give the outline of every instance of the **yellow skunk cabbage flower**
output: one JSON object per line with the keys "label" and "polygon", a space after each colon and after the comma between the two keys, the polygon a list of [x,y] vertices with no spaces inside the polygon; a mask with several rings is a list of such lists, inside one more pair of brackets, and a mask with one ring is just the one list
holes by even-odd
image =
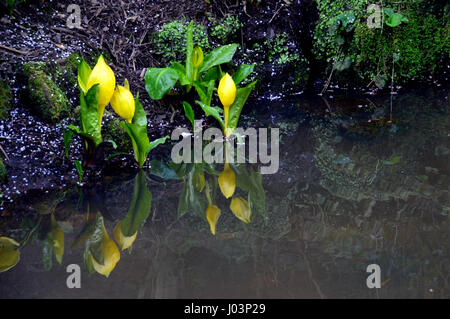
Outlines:
{"label": "yellow skunk cabbage flower", "polygon": [[135,110],[135,101],[133,96],[129,89],[126,87],[118,85],[111,98],[110,103],[115,112],[121,117],[125,119],[129,123],[131,123],[134,116]]}
{"label": "yellow skunk cabbage flower", "polygon": [[53,214],[51,217],[51,228],[52,228],[49,235],[53,242],[53,246],[55,257],[59,264],[61,264],[64,253],[64,234],[61,229],[58,225],[54,216]]}
{"label": "yellow skunk cabbage flower", "polygon": [[20,258],[20,252],[18,249],[20,245],[13,239],[6,237],[0,237],[0,273],[8,270],[12,268],[19,262]]}
{"label": "yellow skunk cabbage flower", "polygon": [[192,61],[194,68],[198,68],[203,64],[204,56],[201,47],[197,47],[193,50],[192,57]]}
{"label": "yellow skunk cabbage flower", "polygon": [[114,230],[114,237],[116,241],[119,245],[122,251],[126,249],[131,247],[136,238],[138,232],[131,236],[125,236],[122,232],[122,221],[120,221],[116,226]]}
{"label": "yellow skunk cabbage flower", "polygon": [[234,215],[239,219],[245,223],[249,223],[250,221],[251,211],[250,207],[248,203],[244,198],[240,197],[233,197],[230,206],[230,208]]}
{"label": "yellow skunk cabbage flower", "polygon": [[229,108],[233,103],[236,97],[236,86],[234,81],[231,76],[227,73],[226,73],[219,82],[218,91],[219,98],[224,107],[225,108]]}
{"label": "yellow skunk cabbage flower", "polygon": [[115,243],[109,236],[105,231],[101,245],[104,261],[103,265],[99,264],[92,255],[90,256],[94,268],[98,273],[108,277],[113,269],[114,269],[117,263],[120,259],[120,252]]}
{"label": "yellow skunk cabbage flower", "polygon": [[87,82],[86,89],[87,91],[96,84],[99,84],[99,106],[98,104],[99,112],[99,120],[100,126],[102,119],[104,110],[106,106],[110,101],[114,91],[116,85],[116,81],[114,73],[110,67],[106,63],[103,57],[104,56],[100,56],[95,66],[89,76]]}
{"label": "yellow skunk cabbage flower", "polygon": [[218,180],[219,186],[223,195],[227,198],[230,198],[234,193],[236,185],[236,179],[235,172],[229,167],[228,163],[225,163],[225,165],[224,169],[219,176]]}
{"label": "yellow skunk cabbage flower", "polygon": [[236,96],[236,86],[234,81],[230,75],[226,73],[219,82],[218,91],[219,98],[224,108],[224,122],[225,136],[229,136],[231,132],[228,127],[228,123],[229,107],[234,103]]}
{"label": "yellow skunk cabbage flower", "polygon": [[216,228],[217,222],[219,218],[221,213],[219,208],[216,205],[210,204],[209,205],[206,212],[206,217],[210,225],[210,229],[212,234],[215,235],[216,233]]}

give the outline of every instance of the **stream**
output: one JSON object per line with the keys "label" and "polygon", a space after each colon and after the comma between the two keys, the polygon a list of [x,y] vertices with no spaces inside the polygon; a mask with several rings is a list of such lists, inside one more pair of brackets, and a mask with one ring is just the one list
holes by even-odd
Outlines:
{"label": "stream", "polygon": [[[450,298],[450,242],[450,113],[447,89],[426,89],[394,95],[325,98],[300,96],[270,101],[256,101],[240,119],[248,127],[280,128],[280,167],[276,174],[261,175],[254,164],[232,166],[237,176],[236,194],[249,201],[252,209],[250,224],[242,222],[229,210],[230,200],[224,198],[215,182],[224,165],[174,165],[167,160],[152,159],[148,170],[134,174],[116,174],[91,187],[71,186],[62,190],[37,190],[28,192],[3,209],[0,219],[0,235],[13,238],[20,243],[20,259],[14,267],[0,274],[0,298]],[[119,221],[127,227],[130,234],[137,233],[131,249],[120,251],[120,259],[107,278],[94,271],[89,275],[89,254],[98,260],[98,233],[106,232],[112,240]],[[199,170],[207,178],[214,202],[221,210],[216,235],[212,235],[204,215],[208,203],[203,194],[195,190]],[[369,289],[366,282],[369,275],[367,267],[373,264],[379,265],[381,272],[381,288]],[[79,265],[81,288],[68,289],[67,265]],[[51,240],[54,229],[62,230],[64,249],[61,265],[56,260],[57,250]]]}

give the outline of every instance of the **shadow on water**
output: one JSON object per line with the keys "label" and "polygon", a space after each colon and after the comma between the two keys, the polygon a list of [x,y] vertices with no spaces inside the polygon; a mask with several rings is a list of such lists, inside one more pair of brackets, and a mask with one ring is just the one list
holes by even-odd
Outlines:
{"label": "shadow on water", "polygon": [[[6,209],[0,222],[0,234],[16,241],[1,240],[0,269],[10,268],[0,274],[0,296],[4,298],[18,297],[65,298],[229,298],[395,298],[399,297],[448,298],[450,294],[449,280],[450,142],[450,118],[447,94],[431,91],[420,94],[402,94],[394,98],[391,113],[389,97],[326,100],[321,98],[278,101],[259,106],[258,113],[243,115],[249,127],[280,127],[280,170],[274,175],[260,175],[257,165],[230,165],[236,176],[236,189],[232,197],[241,199],[239,209],[230,209],[231,198],[225,198],[217,182],[224,165],[190,164],[179,165],[153,160],[149,171],[141,171],[135,177],[110,179],[92,189],[72,188],[60,193],[39,192],[22,199]],[[366,268],[370,263],[381,266],[381,289],[368,289]],[[68,289],[66,266],[77,263],[81,268],[81,289]],[[215,235],[211,235],[213,218],[206,218],[206,212],[211,204],[220,209]]]}

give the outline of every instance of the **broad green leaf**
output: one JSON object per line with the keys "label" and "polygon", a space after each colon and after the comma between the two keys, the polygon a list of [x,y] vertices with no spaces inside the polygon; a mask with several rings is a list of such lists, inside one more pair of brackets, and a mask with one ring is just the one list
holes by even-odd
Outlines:
{"label": "broad green leaf", "polygon": [[147,91],[152,99],[157,100],[162,99],[166,93],[172,89],[176,83],[179,77],[178,72],[171,68],[149,68],[145,75],[145,87]]}
{"label": "broad green leaf", "polygon": [[251,65],[243,64],[239,66],[236,72],[233,77],[233,79],[236,85],[237,85],[245,79],[249,75],[253,72],[254,68],[254,65]]}
{"label": "broad green leaf", "polygon": [[201,77],[202,82],[210,82],[211,80],[215,81],[220,79],[218,69],[217,67],[214,67],[210,69],[203,75],[202,79]]}
{"label": "broad green leaf", "polygon": [[386,79],[385,75],[376,75],[373,79],[374,82],[377,87],[381,89],[382,88],[384,87],[386,83]]}
{"label": "broad green leaf", "polygon": [[256,83],[256,81],[251,83],[247,86],[242,88],[237,89],[236,96],[234,103],[230,106],[228,124],[229,128],[234,129],[238,128],[237,127],[239,118],[243,107],[248,98]]}
{"label": "broad green leaf", "polygon": [[408,22],[408,19],[401,14],[399,13],[392,13],[394,14],[390,15],[386,21],[386,25],[390,26],[391,27],[395,27],[399,26],[402,22]]}
{"label": "broad green leaf", "polygon": [[172,62],[172,69],[176,70],[178,74],[179,80],[181,85],[187,85],[191,84],[191,83],[187,77],[186,74],[186,69],[181,63],[177,62]]}
{"label": "broad green leaf", "polygon": [[187,28],[186,37],[186,75],[187,79],[191,82],[193,82],[194,72],[194,68],[192,63],[193,43],[193,30],[194,24],[193,26],[193,21],[191,21]]}
{"label": "broad green leaf", "polygon": [[96,84],[90,88],[85,97],[83,93],[80,94],[80,111],[82,128],[81,132],[85,134],[84,136],[89,138],[94,141],[95,144],[98,145],[102,142],[101,131],[99,123],[98,107],[99,89],[99,84]]}
{"label": "broad green leaf", "polygon": [[205,104],[200,101],[196,101],[196,102],[203,110],[206,116],[212,116],[217,120],[218,120],[221,125],[222,129],[224,127],[224,123],[221,117],[220,113],[224,112],[223,111],[221,108],[217,107],[212,107]]}
{"label": "broad green leaf", "polygon": [[152,195],[147,186],[146,177],[144,171],[140,170],[135,178],[134,189],[132,200],[127,214],[123,220],[121,226],[123,235],[128,237],[133,235],[143,226],[149,215],[151,208]]}
{"label": "broad green leaf", "polygon": [[78,82],[79,86],[83,93],[86,93],[87,89],[87,82],[90,74],[92,70],[91,69],[84,59],[82,59],[78,66]]}
{"label": "broad green leaf", "polygon": [[205,56],[203,64],[199,70],[200,74],[207,71],[213,67],[221,64],[230,62],[234,55],[238,45],[236,44],[232,44],[223,46],[217,48],[209,53]]}
{"label": "broad green leaf", "polygon": [[194,112],[191,105],[187,102],[185,101],[183,101],[183,106],[186,117],[188,118],[191,123],[193,128],[194,128],[194,123],[195,119]]}

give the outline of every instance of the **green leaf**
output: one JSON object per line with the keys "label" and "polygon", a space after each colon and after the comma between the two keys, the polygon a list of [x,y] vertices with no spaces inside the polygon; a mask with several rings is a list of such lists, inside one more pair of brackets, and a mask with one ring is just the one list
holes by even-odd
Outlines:
{"label": "green leaf", "polygon": [[177,62],[172,62],[172,69],[174,69],[178,74],[179,80],[181,85],[187,85],[191,84],[191,83],[187,77],[186,74],[186,69],[181,63]]}
{"label": "green leaf", "polygon": [[191,82],[193,82],[194,74],[194,68],[192,63],[193,45],[193,30],[194,24],[193,26],[193,21],[191,21],[187,28],[186,35],[186,75],[187,79]]}
{"label": "green leaf", "polygon": [[217,67],[213,67],[206,72],[201,79],[202,79],[202,82],[210,82],[211,80],[215,81],[220,79],[218,69]]}
{"label": "green leaf", "polygon": [[385,75],[376,75],[373,80],[376,86],[381,89],[382,88],[384,87],[386,83],[386,79]]}
{"label": "green leaf", "polygon": [[237,127],[239,118],[243,107],[248,98],[256,83],[256,81],[251,83],[247,86],[242,88],[237,89],[236,93],[236,97],[234,103],[230,106],[228,124],[229,128],[236,129]]}
{"label": "green leaf", "polygon": [[99,123],[98,105],[99,89],[99,84],[93,85],[84,97],[83,93],[80,94],[80,105],[81,123],[83,136],[91,139],[97,146],[102,142],[101,129]]}
{"label": "green leaf", "polygon": [[386,25],[387,25],[391,27],[395,27],[399,26],[402,22],[408,22],[408,19],[401,14],[399,13],[395,13],[391,15],[390,15],[386,21]]}
{"label": "green leaf", "polygon": [[151,142],[150,143],[150,144],[146,151],[146,158],[148,154],[148,153],[159,145],[162,144],[164,144],[166,140],[170,138],[169,136],[164,136],[166,137],[162,137]]}
{"label": "green leaf", "polygon": [[85,249],[88,254],[90,253],[97,262],[102,265],[104,264],[104,259],[102,246],[102,242],[105,237],[109,236],[105,228],[104,223],[103,217],[99,214],[97,214],[95,222],[93,231],[88,239],[86,243],[86,247]]}
{"label": "green leaf", "polygon": [[382,160],[383,164],[388,165],[394,165],[400,162],[401,156],[394,156],[391,160],[387,161],[388,160]]}
{"label": "green leaf", "polygon": [[83,176],[83,169],[80,161],[79,160],[75,160],[75,165],[79,176],[79,180],[81,183]]}
{"label": "green leaf", "polygon": [[157,176],[163,179],[171,179],[178,180],[179,178],[175,170],[170,167],[163,162],[159,160],[151,160],[150,163],[150,169],[149,173],[153,175]]}
{"label": "green leaf", "polygon": [[222,129],[224,127],[224,123],[221,117],[220,113],[224,112],[223,111],[221,108],[217,107],[212,107],[207,105],[200,101],[196,101],[196,102],[203,110],[206,116],[212,116],[217,120],[218,120],[221,125]]}
{"label": "green leaf", "polygon": [[137,96],[135,100],[135,113],[133,118],[132,123],[120,122],[120,126],[127,132],[131,139],[134,152],[134,156],[137,163],[138,163],[141,168],[145,162],[148,152],[150,145],[149,139],[147,133],[147,120],[145,111],[142,106]]}
{"label": "green leaf", "polygon": [[232,44],[223,46],[217,48],[206,55],[204,59],[203,65],[200,67],[199,72],[202,73],[207,71],[213,67],[221,64],[230,62],[234,55],[238,45],[236,44]]}
{"label": "green leaf", "polygon": [[69,158],[69,151],[70,143],[72,139],[74,131],[69,129],[64,129],[63,136],[64,140],[65,156],[67,158]]}
{"label": "green leaf", "polygon": [[253,72],[255,65],[251,65],[243,64],[239,66],[234,76],[233,75],[233,79],[236,85],[237,85],[245,79],[249,75]]}
{"label": "green leaf", "polygon": [[395,13],[393,9],[391,8],[383,8],[383,10],[386,16],[388,17],[394,14]]}
{"label": "green leaf", "polygon": [[127,214],[123,220],[121,226],[122,231],[123,235],[128,237],[133,235],[143,226],[149,215],[151,208],[152,195],[147,186],[146,177],[144,171],[140,170],[135,178],[134,189],[132,200]]}
{"label": "green leaf", "polygon": [[194,175],[196,171],[195,169],[191,169],[188,174],[184,177],[184,181],[183,188],[181,194],[179,198],[178,209],[178,217],[183,216],[186,212],[191,211],[204,218],[205,212],[206,212],[205,207],[204,200],[201,199],[201,193],[195,191],[194,186]]}
{"label": "green leaf", "polygon": [[173,88],[179,78],[178,71],[171,68],[149,68],[145,75],[145,87],[151,98],[155,100],[158,100],[163,98],[165,94]]}
{"label": "green leaf", "polygon": [[78,82],[79,86],[83,93],[86,93],[87,89],[87,82],[90,75],[92,71],[90,67],[83,58],[82,59],[78,66]]}
{"label": "green leaf", "polygon": [[343,61],[338,61],[334,64],[334,68],[338,71],[342,71],[349,68],[351,65],[351,59],[350,57],[346,57]]}
{"label": "green leaf", "polygon": [[188,118],[191,123],[193,128],[194,128],[194,124],[195,118],[194,112],[191,105],[188,102],[184,101],[183,102],[183,106],[186,117]]}
{"label": "green leaf", "polygon": [[48,271],[52,268],[53,262],[52,257],[53,259],[53,251],[52,240],[48,238],[47,238],[42,241],[42,254],[43,268],[47,271]]}

